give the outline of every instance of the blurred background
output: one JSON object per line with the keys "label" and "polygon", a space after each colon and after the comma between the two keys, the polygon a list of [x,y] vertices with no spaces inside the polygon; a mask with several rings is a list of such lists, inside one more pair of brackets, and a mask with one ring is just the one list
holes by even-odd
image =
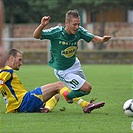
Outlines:
{"label": "blurred background", "polygon": [[46,28],[52,27],[60,24],[64,25],[65,18],[65,14],[68,10],[73,9],[77,9],[81,17],[81,25],[89,31],[89,32],[99,36],[108,35],[112,36],[112,39],[108,42],[101,44],[86,43],[85,41],[81,40],[79,42],[79,47],[78,56],[82,63],[114,63],[116,64],[121,63],[132,64],[133,62],[132,58],[133,54],[132,50],[133,48],[133,0],[110,0],[112,1],[106,0],[27,0],[3,0],[3,15],[2,37],[2,41],[3,47],[7,50],[11,48],[16,48],[24,52],[24,63],[37,63],[39,64],[46,63],[50,57],[49,48],[49,41],[45,40],[43,41],[37,40],[33,38],[33,33],[36,28],[40,23],[41,18],[45,15],[51,16],[50,22]]}

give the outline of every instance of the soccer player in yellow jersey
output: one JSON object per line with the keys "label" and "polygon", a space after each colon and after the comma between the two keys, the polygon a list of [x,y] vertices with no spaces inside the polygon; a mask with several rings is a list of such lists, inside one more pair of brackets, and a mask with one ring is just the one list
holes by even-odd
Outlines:
{"label": "soccer player in yellow jersey", "polygon": [[0,69],[0,90],[6,104],[6,107],[7,111],[5,112],[44,112],[39,110],[45,105],[46,102],[51,100],[55,101],[54,105],[52,106],[54,107],[57,101],[56,100],[56,95],[58,100],[59,97],[58,96],[59,91],[65,86],[60,82],[57,82],[41,86],[31,91],[27,91],[24,86],[20,81],[14,70],[19,70],[23,60],[21,52],[15,49],[11,49],[7,55],[7,57],[6,62],[4,67]]}

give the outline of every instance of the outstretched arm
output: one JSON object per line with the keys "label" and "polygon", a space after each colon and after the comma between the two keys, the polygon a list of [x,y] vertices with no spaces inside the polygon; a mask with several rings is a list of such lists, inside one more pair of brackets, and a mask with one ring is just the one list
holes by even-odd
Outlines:
{"label": "outstretched arm", "polygon": [[97,43],[103,43],[109,40],[110,38],[111,40],[111,36],[104,36],[102,37],[98,36],[94,36],[94,39],[93,37],[92,42]]}
{"label": "outstretched arm", "polygon": [[37,39],[40,39],[41,35],[41,33],[44,27],[49,23],[50,17],[51,16],[44,16],[41,20],[41,21],[40,25],[36,28],[33,34],[33,37]]}

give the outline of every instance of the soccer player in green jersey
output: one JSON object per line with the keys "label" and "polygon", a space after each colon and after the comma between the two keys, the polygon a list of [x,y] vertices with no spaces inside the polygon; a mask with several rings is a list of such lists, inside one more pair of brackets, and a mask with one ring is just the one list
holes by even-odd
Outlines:
{"label": "soccer player in green jersey", "polygon": [[[58,26],[48,29],[43,30],[45,26],[49,23],[50,17],[51,16],[45,16],[41,19],[41,23],[40,24],[35,30],[33,34],[34,38],[41,39],[49,39],[51,42],[50,50],[51,52],[51,60],[49,61],[49,65],[54,68],[54,71],[57,78],[67,86],[61,91],[61,95],[63,95],[66,100],[71,103],[71,102],[76,101],[75,103],[76,103],[82,107],[83,107],[83,110],[85,113],[90,112],[94,109],[102,107],[105,103],[104,102],[94,103],[89,103],[80,98],[81,96],[88,95],[90,92],[92,88],[91,83],[87,82],[79,60],[76,56],[77,51],[78,47],[78,42],[80,39],[84,39],[85,41],[89,43],[91,41],[95,43],[103,43],[107,41],[112,37],[108,36],[104,36],[102,37],[94,35],[88,32],[87,30],[80,26],[80,16],[79,16],[77,11],[75,10],[69,10],[66,14],[65,22],[65,26]],[[68,90],[70,89],[71,91]]]}
{"label": "soccer player in green jersey", "polygon": [[[8,54],[6,58],[6,62],[4,67],[0,69],[0,91],[2,95],[6,105],[6,111],[7,113],[12,112],[47,112],[55,107],[56,104],[58,100],[59,91],[63,88],[64,88],[64,84],[60,82],[57,82],[41,86],[40,86],[35,89],[31,91],[27,91],[24,86],[19,79],[14,70],[19,70],[22,64],[23,59],[22,57],[22,53],[19,51],[15,49],[11,49]],[[52,108],[47,108],[50,110],[45,110],[45,108],[43,108],[46,102],[46,105],[49,104],[49,100],[52,104]]]}

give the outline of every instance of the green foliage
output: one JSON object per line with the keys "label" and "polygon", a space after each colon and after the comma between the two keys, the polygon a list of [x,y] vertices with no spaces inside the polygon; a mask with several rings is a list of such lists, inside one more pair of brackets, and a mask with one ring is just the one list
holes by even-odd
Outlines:
{"label": "green foliage", "polygon": [[112,8],[116,6],[121,6],[125,8],[133,8],[133,1],[131,0],[91,0],[42,0],[20,0],[3,0],[3,1],[5,8],[5,19],[7,23],[36,23],[40,22],[41,17],[45,15],[50,15],[52,19],[51,18],[51,22],[64,22],[65,16],[66,11],[70,9],[82,9],[82,8],[88,11],[93,12],[99,11],[100,7],[106,7],[106,9]]}
{"label": "green foliage", "polygon": [[22,22],[26,22],[29,17],[26,13],[27,11],[28,8],[29,10],[29,6],[26,0],[21,1],[15,0],[5,0],[3,1],[4,5],[5,15],[6,22],[12,22],[12,21],[17,23]]}
{"label": "green foliage", "polygon": [[25,0],[21,1],[15,0],[4,0],[3,3],[4,3],[5,11],[5,18],[7,23],[11,23],[13,20],[13,23],[34,23],[39,22],[39,24],[41,19],[44,15],[48,15],[52,17],[51,22],[64,22],[65,16],[65,12],[66,12],[68,8],[70,3],[68,1],[56,0],[43,0],[45,1],[39,0]]}
{"label": "green foliage", "polygon": [[[74,104],[69,104],[61,97],[57,105],[53,111],[47,114],[41,113],[17,113],[5,114],[5,105],[1,96],[0,101],[0,132],[3,133],[40,133],[44,132],[49,133],[69,133],[67,132],[74,133],[133,133],[130,127],[132,119],[125,116],[122,107],[125,101],[132,97],[132,66],[130,65],[81,65],[85,73],[87,80],[91,83],[93,87],[92,92],[88,96],[84,96],[83,99],[88,100],[88,101],[93,98],[97,98],[96,102],[101,101],[105,101],[105,105],[102,109],[95,110],[90,114],[84,114],[81,108]],[[52,82],[58,81],[53,73],[53,69],[48,66],[44,65],[24,65],[17,74],[21,80],[21,82],[25,84],[25,86],[28,90],[32,90],[37,86],[45,84]],[[67,109],[64,112],[59,110],[64,107]]]}

